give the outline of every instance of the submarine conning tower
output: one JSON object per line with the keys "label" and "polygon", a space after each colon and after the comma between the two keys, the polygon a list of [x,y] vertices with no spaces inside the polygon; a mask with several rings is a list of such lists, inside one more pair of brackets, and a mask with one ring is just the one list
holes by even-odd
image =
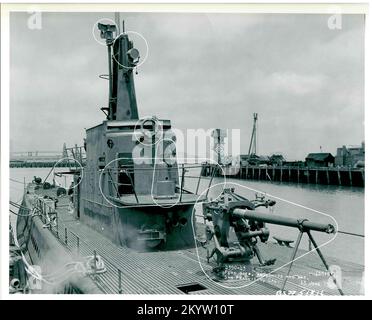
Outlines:
{"label": "submarine conning tower", "polygon": [[161,120],[155,117],[139,119],[134,83],[134,74],[141,56],[125,32],[117,35],[116,25],[106,24],[98,24],[101,36],[106,41],[107,49],[109,74],[101,77],[109,81],[108,107],[101,108],[107,118],[101,123],[86,130],[86,161],[83,177],[76,175],[76,186],[74,193],[75,217],[109,238],[118,245],[142,248],[176,249],[194,246],[192,214],[194,204],[202,199],[194,193],[185,189],[184,184],[186,168],[184,164],[178,165],[176,160],[176,138],[171,129],[171,120]]}

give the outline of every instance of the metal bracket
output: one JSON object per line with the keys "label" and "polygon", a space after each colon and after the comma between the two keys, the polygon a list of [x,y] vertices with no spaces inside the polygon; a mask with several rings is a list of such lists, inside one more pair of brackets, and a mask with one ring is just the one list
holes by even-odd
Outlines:
{"label": "metal bracket", "polygon": [[332,273],[330,272],[329,267],[325,259],[310,231],[305,229],[301,227],[295,244],[291,258],[288,271],[283,281],[281,291],[284,291],[285,286],[293,265],[300,243],[302,239],[303,234],[306,232],[308,236],[310,241],[314,246],[322,262],[332,278],[341,296],[345,295],[344,294],[342,290],[339,286],[336,279]]}

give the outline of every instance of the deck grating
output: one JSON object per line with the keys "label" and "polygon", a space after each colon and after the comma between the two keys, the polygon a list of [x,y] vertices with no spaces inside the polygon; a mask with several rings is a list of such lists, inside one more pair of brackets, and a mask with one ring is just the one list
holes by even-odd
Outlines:
{"label": "deck grating", "polygon": [[[76,239],[71,232],[77,235],[80,239],[80,256],[91,255],[94,249],[104,260],[108,272],[96,276],[99,288],[106,293],[118,293],[118,268],[122,273],[122,293],[127,294],[185,294],[177,287],[187,284],[196,283],[206,288],[205,290],[195,291],[188,293],[197,295],[212,294],[271,295],[275,294],[280,290],[281,282],[272,277],[268,277],[266,281],[259,280],[253,283],[246,280],[240,280],[233,282],[224,282],[223,286],[233,286],[242,288],[225,288],[215,281],[209,280],[199,266],[202,265],[207,274],[211,274],[212,266],[205,261],[206,250],[198,247],[200,262],[195,248],[177,251],[157,252],[137,252],[129,248],[117,246],[98,232],[74,219],[68,211],[67,205],[69,201],[67,197],[60,197],[58,211],[60,224],[59,231],[60,240],[64,245],[64,227],[69,230],[69,240],[67,246],[71,252],[76,252]],[[337,290],[329,289],[327,285],[327,277],[315,277],[317,283],[302,285],[302,277],[315,278],[309,275],[315,272],[324,273],[325,270],[320,261],[318,256],[313,252],[295,262],[291,274],[298,277],[288,280],[286,290],[296,292],[306,289],[322,290],[327,295],[338,295]],[[333,258],[328,258],[329,265],[335,264],[341,266],[343,273],[343,291],[350,296],[360,294],[360,280],[364,271],[364,267],[350,262],[341,261]],[[275,257],[277,261],[274,267],[259,268],[257,261],[253,261],[253,266],[260,272],[271,272],[289,261],[291,253],[289,248],[270,243],[259,245],[265,257]],[[276,277],[284,277],[287,271],[287,267],[272,273]],[[298,253],[303,254],[304,250]]]}

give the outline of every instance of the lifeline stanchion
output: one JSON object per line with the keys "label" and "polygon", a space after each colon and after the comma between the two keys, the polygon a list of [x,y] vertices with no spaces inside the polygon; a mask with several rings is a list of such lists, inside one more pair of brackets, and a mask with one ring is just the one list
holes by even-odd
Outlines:
{"label": "lifeline stanchion", "polygon": [[340,294],[341,295],[343,296],[344,294],[337,281],[337,280],[334,275],[330,270],[328,265],[323,255],[313,237],[310,230],[306,228],[304,228],[303,223],[307,221],[308,220],[301,220],[303,221],[299,221],[299,233],[292,254],[288,270],[283,282],[281,290],[283,292],[293,265],[296,256],[299,248],[300,243],[305,232],[308,236],[309,240],[309,246],[313,245],[320,258],[322,262],[332,279]]}

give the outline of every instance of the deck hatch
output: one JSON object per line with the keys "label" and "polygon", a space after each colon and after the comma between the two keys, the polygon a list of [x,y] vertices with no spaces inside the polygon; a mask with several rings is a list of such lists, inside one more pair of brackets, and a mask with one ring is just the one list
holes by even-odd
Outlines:
{"label": "deck hatch", "polygon": [[208,289],[204,286],[200,284],[195,282],[196,283],[192,283],[184,284],[176,286],[177,288],[186,294],[197,291],[205,290]]}

